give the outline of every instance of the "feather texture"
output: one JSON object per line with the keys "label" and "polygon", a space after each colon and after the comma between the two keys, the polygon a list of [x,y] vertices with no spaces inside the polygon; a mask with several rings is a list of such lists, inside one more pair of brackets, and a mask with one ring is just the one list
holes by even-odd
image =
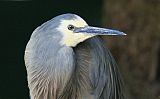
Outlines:
{"label": "feather texture", "polygon": [[[112,56],[110,52],[104,45],[103,41],[98,37],[96,37],[89,39],[84,42],[81,43],[74,48],[69,48],[57,47],[57,49],[50,48],[44,49],[46,50],[42,49],[47,47],[30,49],[30,47],[40,47],[37,43],[36,46],[31,46],[27,47],[25,57],[28,76],[28,80],[30,91],[31,99],[123,99],[125,98],[123,92],[122,88],[123,86],[120,74],[118,70],[117,65]],[[44,50],[45,51],[43,54],[40,50]],[[52,50],[53,51],[48,51],[48,50]],[[43,60],[44,61],[39,61],[39,60]]]}
{"label": "feather texture", "polygon": [[84,42],[79,44],[78,46],[74,48],[75,55],[74,60],[75,58],[75,69],[70,80],[67,84],[64,91],[63,92],[59,99],[125,99],[122,87],[123,85],[120,74],[118,70],[117,65],[108,49],[105,47],[103,41],[98,37],[94,37]]}

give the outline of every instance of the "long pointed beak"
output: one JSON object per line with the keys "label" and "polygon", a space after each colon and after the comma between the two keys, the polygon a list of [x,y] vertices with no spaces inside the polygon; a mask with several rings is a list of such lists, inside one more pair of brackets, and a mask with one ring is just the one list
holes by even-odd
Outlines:
{"label": "long pointed beak", "polygon": [[83,33],[95,35],[126,35],[126,34],[120,31],[111,29],[102,28],[96,27],[87,26],[85,27],[76,28],[74,31],[76,33]]}

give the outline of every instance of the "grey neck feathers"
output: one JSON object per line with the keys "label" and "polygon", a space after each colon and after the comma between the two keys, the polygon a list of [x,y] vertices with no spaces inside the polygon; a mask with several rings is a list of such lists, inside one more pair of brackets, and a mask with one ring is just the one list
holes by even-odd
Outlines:
{"label": "grey neck feathers", "polygon": [[[31,99],[57,99],[58,94],[62,94],[61,93],[67,82],[70,78],[70,76],[74,68],[74,63],[73,58],[74,54],[72,48],[58,45],[58,43],[54,42],[46,42],[44,41],[42,42],[34,40],[31,39],[28,44],[26,48],[25,57],[25,62],[27,70],[28,78],[28,83],[30,91]],[[41,44],[44,43],[46,44]]]}
{"label": "grey neck feathers", "polygon": [[121,78],[118,71],[117,66],[108,49],[105,48],[100,38],[95,37],[93,38],[88,40],[82,43],[78,44],[78,46],[74,48],[67,47],[58,45],[51,44],[46,42],[44,46],[41,46],[41,44],[32,44],[36,42],[34,41],[35,42],[30,41],[27,48],[26,49],[26,53],[25,57],[28,76],[28,82],[30,91],[31,99],[124,99],[124,97],[122,91],[122,85]]}

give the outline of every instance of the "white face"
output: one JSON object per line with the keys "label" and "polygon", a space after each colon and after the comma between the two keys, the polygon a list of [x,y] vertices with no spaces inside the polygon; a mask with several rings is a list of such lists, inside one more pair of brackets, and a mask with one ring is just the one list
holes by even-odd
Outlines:
{"label": "white face", "polygon": [[87,39],[92,37],[95,35],[80,33],[74,33],[74,32],[71,28],[73,27],[71,26],[78,27],[83,27],[88,26],[88,25],[83,19],[78,16],[77,17],[77,18],[73,20],[62,20],[61,23],[57,29],[62,33],[63,37],[61,43],[63,45],[69,46],[71,47],[75,47],[78,43],[82,42]]}

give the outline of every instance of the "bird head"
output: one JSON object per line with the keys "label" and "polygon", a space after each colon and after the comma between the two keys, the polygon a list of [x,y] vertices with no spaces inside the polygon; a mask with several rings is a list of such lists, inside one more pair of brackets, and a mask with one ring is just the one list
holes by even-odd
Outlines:
{"label": "bird head", "polygon": [[[57,26],[57,30],[61,32],[63,36],[62,41],[61,39],[61,44],[63,44],[67,46],[75,47],[78,43],[82,42],[87,39],[97,35],[126,35],[126,34],[117,30],[102,28],[89,26],[80,16],[73,14],[65,14],[63,15],[57,16],[62,19],[60,19],[60,23],[58,27]],[[67,16],[69,17],[70,15],[70,19],[66,18]]]}
{"label": "bird head", "polygon": [[[70,47],[74,47],[81,42],[85,41],[87,39],[97,35],[126,35],[126,34],[117,30],[102,28],[90,26],[79,16],[74,14],[64,14],[57,16],[50,20],[46,22],[36,29],[32,35],[34,37],[38,37],[38,39],[40,39],[44,38],[48,40],[52,40],[47,38],[55,38],[52,41],[60,43],[62,45],[68,46]],[[44,40],[45,39],[41,40],[44,41]]]}

